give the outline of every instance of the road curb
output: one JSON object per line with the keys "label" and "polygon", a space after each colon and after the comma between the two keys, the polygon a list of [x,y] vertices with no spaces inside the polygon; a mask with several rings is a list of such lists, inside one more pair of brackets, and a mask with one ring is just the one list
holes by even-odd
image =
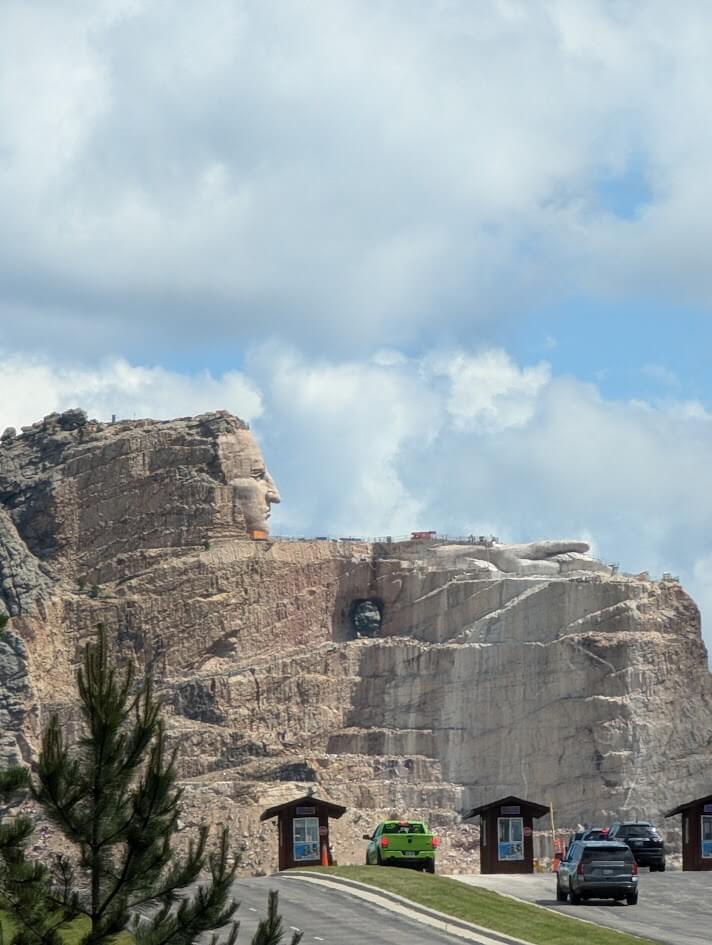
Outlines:
{"label": "road curb", "polygon": [[488,929],[423,906],[396,894],[350,879],[291,869],[280,873],[280,878],[293,879],[339,889],[366,901],[382,906],[390,911],[474,943],[478,945],[533,945],[530,942]]}

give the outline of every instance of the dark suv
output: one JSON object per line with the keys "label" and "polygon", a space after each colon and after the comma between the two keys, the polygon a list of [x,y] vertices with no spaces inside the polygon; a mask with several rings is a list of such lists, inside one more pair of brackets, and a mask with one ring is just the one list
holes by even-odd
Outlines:
{"label": "dark suv", "polygon": [[636,861],[641,866],[649,866],[650,871],[664,871],[666,866],[664,842],[654,825],[649,822],[639,821],[635,822],[616,822],[609,828],[608,838],[626,843],[632,851]]}
{"label": "dark suv", "polygon": [[638,903],[638,868],[630,848],[622,842],[577,840],[571,846],[566,857],[559,865],[556,890],[557,901],[564,902],[569,899],[572,904],[578,904],[583,899],[599,898],[620,900],[625,899],[629,906]]}

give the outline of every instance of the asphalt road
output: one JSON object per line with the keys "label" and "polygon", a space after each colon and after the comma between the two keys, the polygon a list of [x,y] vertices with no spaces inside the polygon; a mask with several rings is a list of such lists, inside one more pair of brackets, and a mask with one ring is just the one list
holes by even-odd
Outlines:
{"label": "asphalt road", "polygon": [[[358,899],[342,891],[280,876],[239,881],[234,886],[234,894],[241,903],[237,916],[241,923],[238,945],[247,945],[260,919],[266,915],[268,892],[272,889],[279,891],[279,903],[285,929],[296,928],[304,931],[302,945],[312,945],[323,942],[327,945],[434,945],[462,945],[462,939],[447,935],[432,928],[406,919],[376,905]],[[285,940],[286,945],[290,942],[291,934]]]}
{"label": "asphalt road", "polygon": [[670,945],[712,945],[712,872],[691,872],[673,871],[662,873],[651,873],[646,869],[641,869],[639,904],[631,907],[605,900],[585,902],[578,906],[558,903],[555,897],[555,874],[539,874],[523,876],[480,875],[457,876],[453,878],[515,896],[564,913],[645,937]]}

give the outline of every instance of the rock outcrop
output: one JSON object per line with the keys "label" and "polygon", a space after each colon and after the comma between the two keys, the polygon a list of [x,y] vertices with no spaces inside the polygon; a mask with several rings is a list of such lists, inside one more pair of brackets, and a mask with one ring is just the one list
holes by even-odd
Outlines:
{"label": "rock outcrop", "polygon": [[[30,760],[48,713],[59,710],[70,733],[74,727],[73,678],[82,647],[100,621],[106,625],[118,657],[154,674],[165,698],[170,734],[181,746],[181,775],[186,787],[186,819],[233,823],[246,844],[246,868],[271,867],[275,846],[248,843],[253,836],[272,837],[273,826],[259,824],[258,811],[312,785],[351,809],[335,828],[342,861],[361,849],[353,840],[382,815],[419,812],[446,832],[462,809],[511,793],[553,803],[562,821],[597,821],[620,815],[657,816],[668,806],[708,790],[712,758],[712,686],[696,606],[678,583],[625,576],[589,557],[583,543],[561,542],[514,546],[478,541],[251,540],[266,530],[269,506],[280,499],[246,423],[223,412],[163,423],[145,420],[102,425],[73,410],[0,438],[0,610],[13,618],[0,643],[0,760]],[[471,856],[474,835],[464,832],[451,862]]]}

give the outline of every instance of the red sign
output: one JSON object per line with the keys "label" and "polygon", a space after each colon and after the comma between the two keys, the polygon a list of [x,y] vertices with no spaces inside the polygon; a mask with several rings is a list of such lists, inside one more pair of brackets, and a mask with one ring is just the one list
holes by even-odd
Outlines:
{"label": "red sign", "polygon": [[322,825],[319,828],[319,834],[322,838],[323,837],[327,836],[328,832],[328,828],[326,826]]}
{"label": "red sign", "polygon": [[532,836],[533,832],[532,828],[530,827],[525,827],[523,831],[523,835],[528,838]]}

